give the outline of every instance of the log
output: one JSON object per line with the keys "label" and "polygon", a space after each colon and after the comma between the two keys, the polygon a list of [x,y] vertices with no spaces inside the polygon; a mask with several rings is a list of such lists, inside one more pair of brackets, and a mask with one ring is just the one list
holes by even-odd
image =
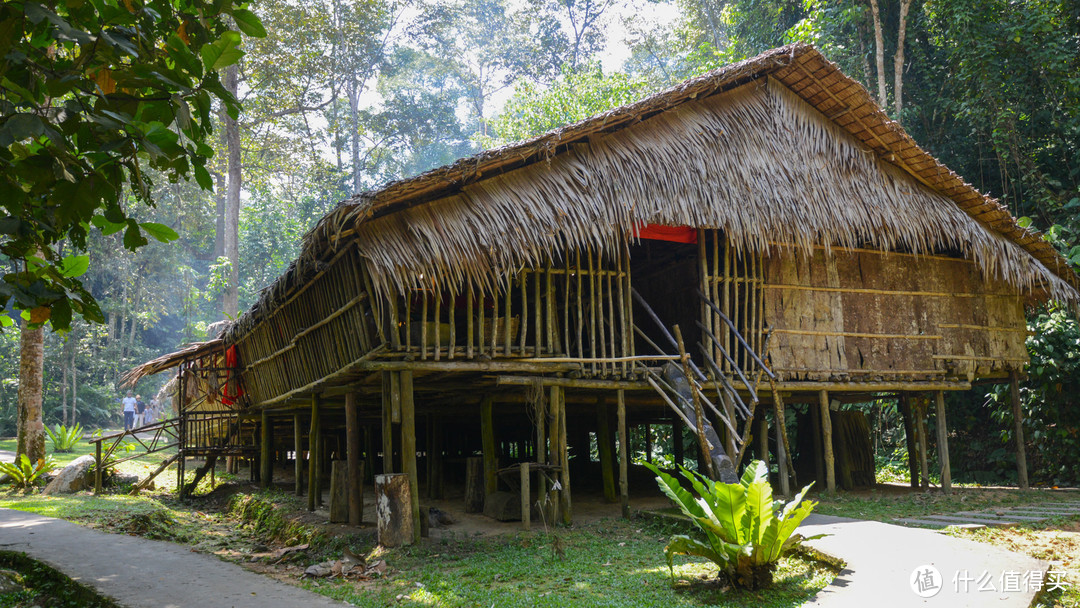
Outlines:
{"label": "log", "polygon": [[1023,425],[1023,415],[1019,390],[1019,374],[1014,368],[1010,373],[1010,393],[1012,410],[1014,421],[1014,436],[1018,477],[1018,485],[1020,489],[1028,489],[1029,485]]}
{"label": "log", "polygon": [[466,462],[465,507],[465,513],[482,513],[484,509],[485,490],[484,479],[484,465],[482,457],[467,457]]}
{"label": "log", "polygon": [[329,522],[334,523],[348,523],[350,514],[349,495],[349,477],[351,473],[347,461],[335,460],[331,462],[329,514]]}
{"label": "log", "polygon": [[824,451],[824,456],[827,492],[834,493],[836,489],[835,462],[833,448],[833,439],[830,406],[828,391],[822,389],[819,393],[819,407],[821,415],[822,435]]}
{"label": "log", "polygon": [[358,418],[356,393],[351,392],[346,395],[345,404],[346,428],[347,447],[346,451],[347,469],[347,501],[348,505],[347,520],[351,525],[359,525],[362,521],[362,489],[363,471],[360,458],[361,446],[361,431]]}
{"label": "log", "polygon": [[414,528],[417,527],[413,520],[412,499],[408,477],[404,474],[384,474],[375,476],[377,533],[378,543],[386,548],[414,544]]}
{"label": "log", "polygon": [[947,493],[951,491],[951,471],[949,459],[948,437],[945,406],[944,395],[944,391],[936,391],[935,395],[936,401],[937,437],[939,462],[941,470],[941,487],[943,492]]}

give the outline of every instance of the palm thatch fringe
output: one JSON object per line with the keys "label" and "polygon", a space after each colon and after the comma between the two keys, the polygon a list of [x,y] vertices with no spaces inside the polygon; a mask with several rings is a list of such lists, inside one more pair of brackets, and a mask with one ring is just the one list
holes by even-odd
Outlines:
{"label": "palm thatch fringe", "polygon": [[[842,127],[778,80],[757,77],[785,73],[789,78],[800,61],[820,61],[843,79],[838,86],[866,93],[809,47],[795,46],[775,50],[629,106],[526,142],[471,158],[340,205],[307,235],[299,258],[223,336],[232,344],[314,275],[328,253],[355,241],[378,295],[388,298],[421,284],[475,285],[491,289],[523,267],[541,267],[568,252],[593,249],[615,258],[637,226],[648,223],[719,228],[740,251],[765,252],[777,240],[807,251],[814,245],[900,249],[926,254],[944,250],[958,251],[974,260],[988,277],[1000,278],[1026,292],[1076,302],[1080,296],[1072,284],[1076,278],[1034,234],[1020,229],[995,201],[979,198],[983,207],[977,211],[965,202],[973,190],[934,161],[933,172],[909,173],[913,160],[885,162],[879,133],[855,135],[851,126]],[[917,148],[897,125],[874,115],[859,120],[864,126],[872,117],[906,154]],[[935,179],[945,192],[926,186]],[[618,126],[614,136],[601,134]],[[1055,263],[1052,271],[1040,259]]]}

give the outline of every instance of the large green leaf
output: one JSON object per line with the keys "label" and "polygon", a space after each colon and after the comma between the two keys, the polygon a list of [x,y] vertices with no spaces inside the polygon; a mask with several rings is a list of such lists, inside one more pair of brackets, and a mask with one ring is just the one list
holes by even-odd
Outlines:
{"label": "large green leaf", "polygon": [[657,475],[656,479],[660,488],[675,504],[684,514],[693,519],[701,517],[707,517],[705,511],[693,495],[682,487],[678,480],[661,470],[651,463],[645,462],[645,466]]}
{"label": "large green leaf", "polygon": [[765,529],[773,519],[773,501],[772,488],[768,481],[768,468],[762,461],[753,461],[747,468],[741,480],[741,485],[745,490],[745,508],[741,523],[742,530],[748,535],[746,541],[756,545],[760,544]]}

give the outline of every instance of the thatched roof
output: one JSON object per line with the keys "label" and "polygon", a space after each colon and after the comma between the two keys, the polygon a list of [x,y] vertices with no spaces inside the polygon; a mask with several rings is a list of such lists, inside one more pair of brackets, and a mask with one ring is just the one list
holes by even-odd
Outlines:
{"label": "thatched roof", "polygon": [[175,352],[164,355],[140,365],[123,374],[120,378],[120,387],[132,387],[142,378],[169,369],[189,360],[201,358],[211,354],[221,354],[224,350],[224,342],[220,339],[190,344]]}
{"label": "thatched roof", "polygon": [[305,236],[300,256],[223,335],[231,344],[305,284],[340,247],[358,245],[378,292],[385,296],[417,283],[421,274],[446,283],[483,282],[525,265],[540,265],[567,248],[609,249],[641,223],[720,227],[739,246],[762,251],[778,240],[803,248],[815,244],[904,248],[919,253],[953,249],[976,261],[985,273],[1005,280],[1028,293],[1076,302],[1080,281],[1066,262],[1037,232],[1022,228],[998,201],[982,194],[922,149],[872,101],[867,91],[809,45],[789,45],[709,73],[632,104],[519,143],[492,150],[349,199],[326,216]]}

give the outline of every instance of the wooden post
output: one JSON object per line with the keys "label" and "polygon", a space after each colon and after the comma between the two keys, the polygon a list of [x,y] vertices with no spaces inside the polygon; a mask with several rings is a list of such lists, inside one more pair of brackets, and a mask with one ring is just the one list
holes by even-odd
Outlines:
{"label": "wooden post", "polygon": [[628,437],[626,421],[625,391],[620,389],[616,392],[617,396],[617,427],[619,446],[619,491],[623,517],[629,519],[630,515],[628,496]]}
{"label": "wooden post", "polygon": [[381,426],[382,436],[383,463],[382,470],[383,474],[388,474],[394,472],[393,446],[394,442],[393,437],[392,396],[391,386],[397,382],[395,372],[382,372],[381,376],[382,396],[382,422]]}
{"label": "wooden post", "polygon": [[949,457],[948,438],[945,405],[944,392],[939,390],[935,394],[936,400],[937,440],[938,446],[939,463],[941,468],[941,485],[943,492],[949,493],[951,489],[951,471]]}
{"label": "wooden post", "polygon": [[304,462],[303,455],[303,444],[302,439],[301,416],[295,413],[293,417],[294,429],[294,494],[298,496],[303,496],[303,466]]}
{"label": "wooden post", "polygon": [[377,524],[377,536],[380,546],[391,547],[412,544],[417,541],[415,535],[419,523],[413,520],[412,499],[408,476],[403,474],[385,474],[375,476]]}
{"label": "wooden post", "polygon": [[347,446],[346,450],[347,470],[348,468],[347,481],[348,514],[347,521],[352,525],[359,525],[362,521],[362,474],[360,454],[361,450],[361,433],[358,418],[356,393],[351,392],[346,394],[345,403],[346,431]]}
{"label": "wooden post", "polygon": [[790,475],[787,460],[787,455],[783,439],[784,429],[783,423],[779,419],[775,425],[778,469],[781,493],[786,497],[791,498]]}
{"label": "wooden post", "polygon": [[485,395],[481,401],[481,420],[482,451],[484,471],[484,490],[486,495],[494,494],[497,490],[497,474],[498,464],[496,450],[496,443],[493,419],[493,398]]}
{"label": "wooden post", "polygon": [[103,490],[102,459],[102,441],[98,441],[94,444],[96,445],[95,454],[95,495],[100,495]]}
{"label": "wooden post", "polygon": [[818,488],[825,487],[826,483],[824,467],[824,457],[823,434],[821,423],[821,413],[819,407],[812,407],[812,403],[807,409],[810,414],[811,428],[814,463],[815,482]]}
{"label": "wooden post", "polygon": [[311,424],[309,433],[308,482],[308,511],[314,511],[317,503],[317,494],[319,490],[319,462],[321,445],[320,410],[320,400],[318,394],[312,396],[311,415]]}
{"label": "wooden post", "polygon": [[485,495],[484,490],[483,457],[466,457],[466,466],[465,501],[464,509],[466,513],[479,513],[483,512]]}
{"label": "wooden post", "polygon": [[763,405],[758,406],[761,411],[760,415],[755,417],[754,423],[757,427],[755,434],[757,441],[757,447],[758,459],[768,464],[769,462],[769,451],[768,422],[765,413],[765,409]]}
{"label": "wooden post", "polygon": [[915,420],[917,428],[920,467],[921,473],[921,486],[923,490],[929,489],[929,478],[927,449],[926,409],[922,398],[917,398],[915,402]]}
{"label": "wooden post", "polygon": [[531,529],[531,491],[530,464],[527,462],[521,462],[519,471],[521,498],[521,515],[523,527],[526,531]]}
{"label": "wooden post", "polygon": [[602,476],[603,493],[606,501],[610,503],[618,502],[618,497],[616,493],[614,470],[614,454],[609,412],[607,404],[602,397],[597,402],[597,431],[596,438]]}
{"label": "wooden post", "polygon": [[835,464],[832,437],[832,429],[830,407],[830,402],[827,390],[821,390],[819,393],[819,407],[821,420],[826,482],[826,488],[829,493],[834,493],[836,489],[835,476]]}
{"label": "wooden post", "polygon": [[260,485],[263,489],[271,487],[272,483],[273,460],[272,459],[272,435],[268,410],[262,409],[260,417]]}
{"label": "wooden post", "polygon": [[559,506],[563,523],[568,525],[572,522],[571,503],[570,476],[568,450],[566,416],[566,407],[563,386],[553,386],[551,393],[551,406],[555,414],[555,425],[558,435],[558,442],[557,462],[560,467],[560,484],[562,488],[559,493]]}
{"label": "wooden post", "polygon": [[777,435],[777,449],[779,469],[782,480],[781,485],[785,497],[791,497],[790,490],[792,485],[798,487],[797,477],[792,459],[790,444],[787,433],[785,412],[786,408],[782,394],[777,388],[776,383],[770,379],[771,388],[774,404],[774,415],[776,419]]}
{"label": "wooden post", "polygon": [[351,505],[349,499],[349,477],[352,473],[346,461],[336,460],[331,461],[330,484],[329,519],[330,523],[349,523]]}
{"label": "wooden post", "polygon": [[902,417],[905,433],[905,438],[908,455],[908,463],[910,482],[910,487],[915,488],[920,487],[920,477],[916,431],[909,399],[907,393],[902,393],[899,398],[899,407]]}
{"label": "wooden post", "polygon": [[1019,373],[1014,368],[1010,373],[1010,391],[1012,410],[1014,421],[1014,437],[1016,448],[1016,456],[1018,476],[1018,484],[1020,489],[1028,489],[1029,485],[1023,425],[1023,412],[1021,408],[1021,401],[1019,391]]}
{"label": "wooden post", "polygon": [[420,515],[415,424],[415,407],[413,389],[413,378],[411,369],[398,372],[400,384],[401,418],[401,435],[402,471],[407,475],[409,482],[412,516],[414,527],[413,541],[419,542],[421,535],[421,526]]}

